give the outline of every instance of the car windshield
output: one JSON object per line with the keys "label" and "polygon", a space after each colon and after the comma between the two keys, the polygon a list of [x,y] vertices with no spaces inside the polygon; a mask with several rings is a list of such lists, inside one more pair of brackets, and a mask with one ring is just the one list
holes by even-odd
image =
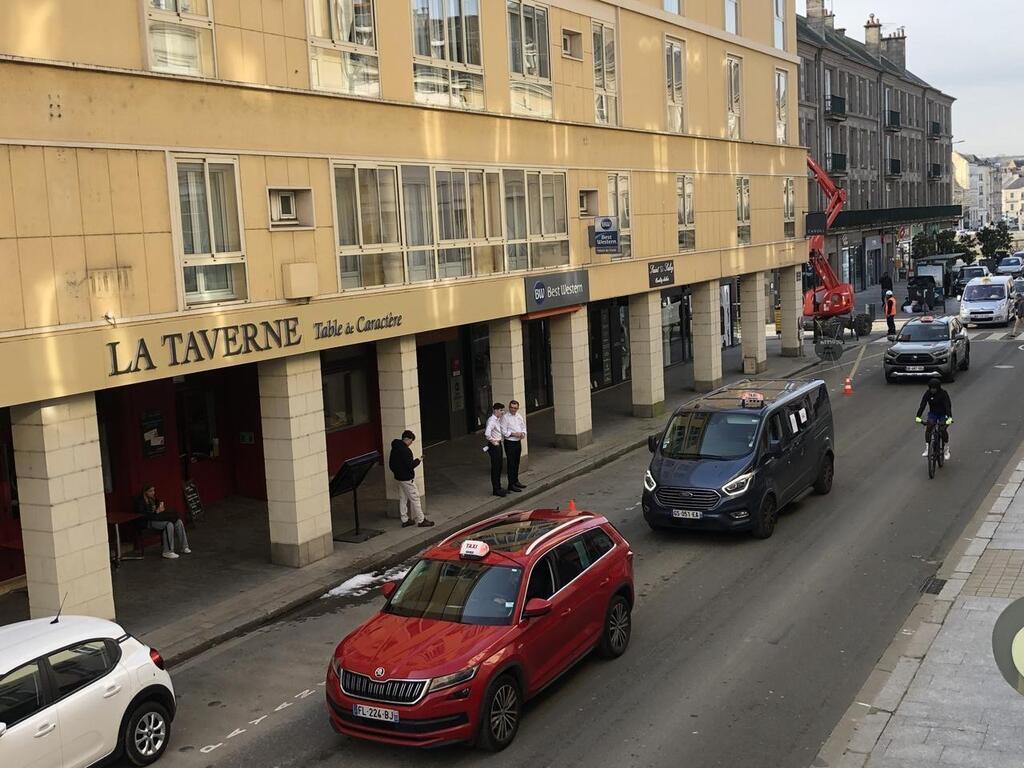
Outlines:
{"label": "car windshield", "polygon": [[1001,260],[1000,266],[1014,266],[1012,267],[1020,266],[1022,260],[1018,257],[1006,257]]}
{"label": "car windshield", "polygon": [[904,327],[898,335],[897,341],[902,342],[930,342],[948,340],[949,336],[949,332],[947,326],[941,323],[914,323]]}
{"label": "car windshield", "polygon": [[666,430],[661,447],[662,456],[672,459],[735,459],[749,454],[754,446],[760,416],[760,412],[700,412],[692,411],[674,415]]}
{"label": "car windshield", "polygon": [[422,559],[414,566],[393,595],[385,609],[387,613],[405,617],[440,620],[464,624],[485,625],[503,625],[511,622],[523,570],[517,567],[493,566],[478,562]]}
{"label": "car windshield", "polygon": [[1005,298],[1005,289],[1003,285],[998,284],[970,285],[964,290],[963,301],[997,301]]}

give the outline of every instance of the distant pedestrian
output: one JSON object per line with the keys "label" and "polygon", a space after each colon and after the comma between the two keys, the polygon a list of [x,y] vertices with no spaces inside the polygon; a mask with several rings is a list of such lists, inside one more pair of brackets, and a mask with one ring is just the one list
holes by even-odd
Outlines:
{"label": "distant pedestrian", "polygon": [[521,442],[526,436],[526,420],[520,412],[520,403],[516,400],[509,400],[507,413],[501,418],[501,425],[507,465],[508,491],[515,492],[521,492],[525,487],[519,480],[518,474],[520,465],[522,448]]}
{"label": "distant pedestrian", "polygon": [[886,297],[886,291],[893,291],[893,281],[889,272],[885,272],[880,279],[880,285],[883,301],[884,304]]}
{"label": "distant pedestrian", "polygon": [[501,487],[501,479],[503,452],[503,442],[504,438],[501,423],[505,410],[504,404],[496,402],[492,405],[492,414],[487,421],[484,434],[487,444],[486,448],[490,461],[490,471],[493,496],[505,497],[508,493]]}
{"label": "distant pedestrian", "polygon": [[1013,332],[1013,336],[1017,336],[1020,327],[1024,322],[1024,294],[1018,294],[1015,300],[1014,307],[1014,314],[1015,316]]}
{"label": "distant pedestrian", "polygon": [[400,439],[392,440],[389,458],[389,466],[399,486],[399,508],[402,528],[416,524],[420,527],[429,527],[435,524],[425,518],[415,481],[415,468],[421,464],[421,459],[414,458],[410,445],[417,439],[411,430],[404,430]]}
{"label": "distant pedestrian", "polygon": [[892,290],[887,290],[885,296],[885,314],[887,325],[887,331],[888,335],[896,335],[895,319],[897,312],[897,303]]}

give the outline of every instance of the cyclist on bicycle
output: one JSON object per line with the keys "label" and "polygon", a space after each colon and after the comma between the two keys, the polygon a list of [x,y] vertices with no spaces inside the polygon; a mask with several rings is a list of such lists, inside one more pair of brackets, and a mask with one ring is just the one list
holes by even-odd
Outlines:
{"label": "cyclist on bicycle", "polygon": [[944,450],[944,460],[949,460],[950,456],[947,426],[953,423],[951,401],[947,391],[943,389],[939,378],[931,378],[928,384],[928,389],[924,394],[917,412],[916,419],[917,423],[922,423],[921,415],[927,410],[925,444],[925,450],[922,456],[927,457],[934,428],[939,428]]}

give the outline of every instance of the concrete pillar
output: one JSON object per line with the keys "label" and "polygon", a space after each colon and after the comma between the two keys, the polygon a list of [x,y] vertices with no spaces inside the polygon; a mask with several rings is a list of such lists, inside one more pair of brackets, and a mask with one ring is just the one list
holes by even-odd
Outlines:
{"label": "concrete pillar", "polygon": [[114,611],[103,480],[94,394],[90,393],[12,407],[11,415],[30,612],[32,618],[55,615],[63,600],[63,612],[113,619]]}
{"label": "concrete pillar", "polygon": [[801,356],[803,342],[802,319],[803,313],[802,268],[801,264],[793,266],[780,268],[779,273],[779,280],[781,303],[782,356],[792,357]]}
{"label": "concrete pillar", "polygon": [[593,441],[589,368],[589,351],[588,318],[584,308],[577,311],[552,317],[550,325],[550,342],[556,446],[574,449],[584,448]]}
{"label": "concrete pillar", "polygon": [[292,567],[303,567],[332,554],[333,546],[320,357],[318,351],[259,363],[259,388],[267,487],[271,553],[271,562]]}
{"label": "concrete pillar", "polygon": [[695,390],[702,392],[713,390],[722,384],[722,341],[720,311],[721,297],[720,283],[716,280],[691,285],[692,322],[691,327],[693,341]]}
{"label": "concrete pillar", "polygon": [[[397,518],[399,514],[399,496],[398,485],[387,466],[387,457],[392,440],[400,438],[404,430],[409,429],[418,437],[411,447],[414,457],[422,457],[422,442],[416,338],[413,334],[377,342],[377,357],[382,437],[385,454],[386,508],[389,515]],[[416,470],[416,482],[423,508],[426,513],[426,498],[424,480],[425,469],[422,463]]]}
{"label": "concrete pillar", "polygon": [[[501,402],[507,405],[512,399],[520,402],[520,413],[525,418],[527,414],[525,406],[526,400],[522,320],[517,317],[492,321],[489,326],[490,379],[493,401]],[[528,438],[521,441],[522,454],[520,467],[524,469],[527,463]]]}
{"label": "concrete pillar", "polygon": [[763,271],[744,275],[740,278],[741,335],[743,366],[743,373],[752,375],[767,371],[766,332],[767,314],[766,275]]}
{"label": "concrete pillar", "polygon": [[645,418],[655,417],[664,413],[665,397],[663,347],[661,313],[661,298],[659,290],[629,296],[630,363],[632,380],[632,403],[634,416]]}

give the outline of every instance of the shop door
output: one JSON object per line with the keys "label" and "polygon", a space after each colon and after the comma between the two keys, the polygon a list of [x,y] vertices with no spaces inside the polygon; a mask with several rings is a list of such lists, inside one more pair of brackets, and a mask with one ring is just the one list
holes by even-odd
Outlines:
{"label": "shop door", "polygon": [[423,447],[450,439],[450,419],[446,344],[442,342],[417,347],[420,413]]}
{"label": "shop door", "polygon": [[230,441],[224,440],[225,432],[223,421],[225,404],[221,391],[222,381],[217,373],[188,376],[183,384],[178,385],[176,392],[176,402],[179,454],[182,466],[182,479],[194,479],[205,502],[213,502],[234,493],[234,483],[232,465],[229,459]]}
{"label": "shop door", "polygon": [[[21,545],[21,527],[18,506],[15,470],[9,408],[0,409],[0,583],[25,573],[23,553],[16,545]],[[6,543],[13,546],[1,546]]]}
{"label": "shop door", "polygon": [[491,412],[493,400],[490,372],[489,330],[487,324],[475,324],[463,330],[464,359],[469,359],[467,389],[469,396],[469,406],[466,410],[467,418],[467,428],[470,433],[483,429]]}
{"label": "shop door", "polygon": [[550,327],[547,318],[525,322],[523,326],[525,372],[528,413],[552,406],[552,389],[550,351]]}
{"label": "shop door", "polygon": [[589,307],[589,336],[591,389],[595,390],[612,384],[613,378],[611,308],[608,304]]}

